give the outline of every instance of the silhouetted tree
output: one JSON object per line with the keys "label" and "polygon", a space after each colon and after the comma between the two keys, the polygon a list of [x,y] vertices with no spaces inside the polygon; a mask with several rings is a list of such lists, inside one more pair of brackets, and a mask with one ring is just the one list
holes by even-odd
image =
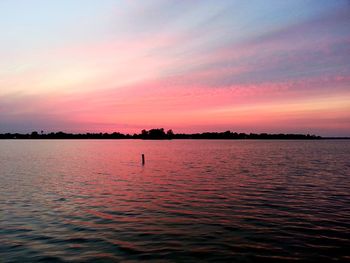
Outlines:
{"label": "silhouetted tree", "polygon": [[148,131],[144,129],[141,131],[141,137],[142,139],[146,139],[148,136]]}
{"label": "silhouetted tree", "polygon": [[174,133],[172,129],[169,129],[166,134],[167,134],[168,139],[173,139],[174,137]]}
{"label": "silhouetted tree", "polygon": [[160,129],[153,129],[149,130],[148,134],[148,138],[151,139],[162,139],[166,138],[166,135],[163,128],[158,128]]}
{"label": "silhouetted tree", "polygon": [[37,138],[38,136],[38,132],[36,131],[34,131],[32,132],[30,137],[33,138]]}

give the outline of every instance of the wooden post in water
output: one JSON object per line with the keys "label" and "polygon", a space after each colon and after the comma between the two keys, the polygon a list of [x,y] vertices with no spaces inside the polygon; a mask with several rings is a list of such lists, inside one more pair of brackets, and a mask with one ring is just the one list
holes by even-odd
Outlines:
{"label": "wooden post in water", "polygon": [[145,157],[143,153],[142,156],[142,165],[145,165]]}

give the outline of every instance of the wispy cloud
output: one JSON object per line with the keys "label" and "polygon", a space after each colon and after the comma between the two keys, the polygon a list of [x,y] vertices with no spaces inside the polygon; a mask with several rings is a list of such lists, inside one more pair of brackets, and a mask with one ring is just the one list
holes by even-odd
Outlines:
{"label": "wispy cloud", "polygon": [[[35,1],[25,10],[18,7],[15,2],[7,1],[0,3],[1,24],[0,28],[4,33],[0,39],[0,131],[29,131],[40,126],[44,129],[84,131],[89,130],[114,130],[133,131],[141,127],[168,126],[185,131],[189,129],[236,129],[260,131],[307,131],[312,133],[349,135],[349,110],[343,98],[349,98],[350,74],[350,25],[349,6],[347,1],[271,1],[270,5],[262,1],[223,1],[219,3],[211,1],[149,1],[141,3],[129,1],[114,2],[106,0],[97,6],[95,1],[64,1],[53,4],[45,1]],[[326,103],[328,97],[333,103]]]}

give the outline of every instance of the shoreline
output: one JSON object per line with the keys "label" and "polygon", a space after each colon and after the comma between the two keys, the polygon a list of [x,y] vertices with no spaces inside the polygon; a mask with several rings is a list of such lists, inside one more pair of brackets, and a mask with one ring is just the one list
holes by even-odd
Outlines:
{"label": "shoreline", "polygon": [[251,140],[270,141],[275,141],[279,140],[288,141],[313,141],[336,140],[350,140],[350,137],[324,137],[320,138],[306,138],[302,139],[294,138],[269,138],[265,139],[261,138],[243,138],[239,139],[219,138],[184,138],[162,139],[153,139],[131,138],[0,138],[0,140],[133,140],[154,141],[161,141],[184,140],[211,140],[216,141],[220,140],[231,141],[247,141]]}

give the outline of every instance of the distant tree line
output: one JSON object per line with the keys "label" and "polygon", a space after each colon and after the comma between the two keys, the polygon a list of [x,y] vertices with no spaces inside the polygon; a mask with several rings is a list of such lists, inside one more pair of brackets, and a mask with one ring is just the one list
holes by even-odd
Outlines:
{"label": "distant tree line", "polygon": [[75,134],[62,132],[62,131],[54,133],[55,132],[47,133],[34,131],[30,134],[10,133],[0,134],[0,139],[143,139],[148,140],[183,139],[297,139],[301,140],[320,139],[322,138],[319,136],[307,134],[308,135],[300,134],[272,134],[262,133],[258,134],[252,133],[247,134],[228,131],[222,132],[210,132],[187,134],[181,133],[175,134],[171,129],[165,132],[164,128],[157,128],[159,129],[142,130],[140,134],[123,134],[118,132],[108,133],[81,133]]}

